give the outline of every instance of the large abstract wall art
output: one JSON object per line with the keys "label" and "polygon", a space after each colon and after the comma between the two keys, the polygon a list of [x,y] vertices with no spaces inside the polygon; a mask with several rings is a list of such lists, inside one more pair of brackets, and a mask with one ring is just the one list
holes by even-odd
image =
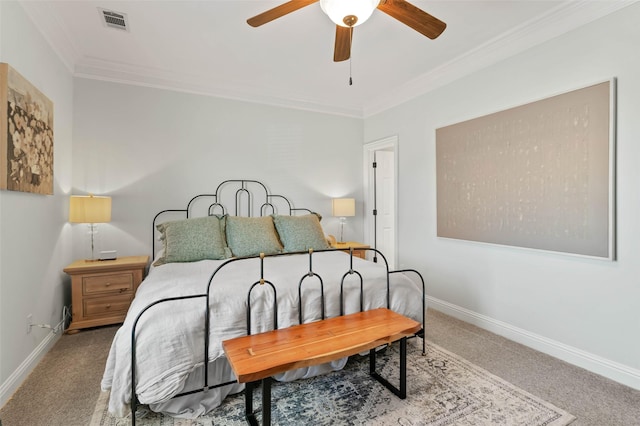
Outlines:
{"label": "large abstract wall art", "polygon": [[437,235],[441,237],[544,250],[614,260],[615,256],[615,212],[615,80],[608,81],[445,127],[436,129],[437,210]]}

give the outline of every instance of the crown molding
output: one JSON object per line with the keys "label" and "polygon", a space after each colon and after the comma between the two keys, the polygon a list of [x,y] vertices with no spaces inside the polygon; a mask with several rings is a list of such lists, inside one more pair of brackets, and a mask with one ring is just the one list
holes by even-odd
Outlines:
{"label": "crown molding", "polygon": [[133,66],[129,64],[110,62],[82,55],[63,25],[49,2],[34,2],[26,0],[18,0],[20,5],[54,51],[74,77],[127,84],[242,101],[350,117],[362,118],[362,108],[358,105],[335,105],[314,99],[295,98],[294,96],[285,96],[273,90],[269,93],[262,87],[257,87],[247,83],[227,83],[219,86],[213,85],[210,79],[192,75],[173,73],[166,70]]}
{"label": "crown molding", "polygon": [[384,93],[363,105],[345,105],[343,100],[337,104],[311,98],[302,98],[277,88],[266,88],[242,81],[230,82],[220,85],[202,76],[173,73],[162,69],[139,67],[128,64],[105,61],[81,54],[55,13],[49,2],[31,2],[27,0],[18,0],[22,7],[74,77],[121,83],[216,97],[357,118],[366,118],[416,98],[463,77],[623,8],[640,0],[595,1],[591,0],[567,0],[545,14],[537,17],[489,41],[443,65],[408,82],[388,93]]}
{"label": "crown molding", "polygon": [[349,117],[362,118],[362,108],[358,105],[336,105],[312,99],[289,96],[283,96],[284,90],[273,89],[269,91],[262,87],[245,82],[231,82],[225,81],[224,85],[216,85],[212,79],[202,75],[170,72],[164,69],[135,66],[130,64],[107,61],[97,58],[84,56],[75,66],[74,77],[120,83],[201,95],[289,108]]}
{"label": "crown molding", "polygon": [[604,1],[581,0],[565,2],[545,14],[532,19],[513,29],[489,41],[443,65],[404,84],[391,93],[385,94],[363,107],[363,116],[366,118],[411,100],[452,82],[524,51],[637,2],[638,0]]}

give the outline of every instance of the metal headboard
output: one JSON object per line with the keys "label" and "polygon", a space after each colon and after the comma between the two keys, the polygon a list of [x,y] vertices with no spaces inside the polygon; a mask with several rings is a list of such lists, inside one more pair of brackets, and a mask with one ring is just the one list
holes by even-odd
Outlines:
{"label": "metal headboard", "polygon": [[[247,217],[262,216],[273,214],[294,215],[300,212],[316,213],[306,208],[295,208],[289,199],[282,195],[270,193],[266,186],[261,181],[245,179],[237,179],[235,180],[226,180],[219,184],[213,194],[200,194],[195,196],[189,201],[184,209],[166,209],[159,212],[154,216],[152,226],[152,257],[156,254],[156,225],[162,223],[159,219],[166,217],[170,213],[175,213],[184,218],[197,217],[207,215],[222,215],[229,214],[235,216],[243,216]],[[204,207],[197,211],[195,207]],[[227,206],[234,206],[232,210]]]}

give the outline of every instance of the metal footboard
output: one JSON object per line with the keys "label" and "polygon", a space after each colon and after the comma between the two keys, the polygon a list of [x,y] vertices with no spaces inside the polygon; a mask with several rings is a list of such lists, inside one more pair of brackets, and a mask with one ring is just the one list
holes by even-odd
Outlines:
{"label": "metal footboard", "polygon": [[[266,286],[270,288],[273,293],[274,309],[274,329],[278,329],[277,316],[277,294],[276,285],[264,277],[264,264],[265,258],[305,254],[309,256],[309,270],[303,274],[299,281],[298,292],[299,323],[303,323],[302,302],[302,285],[309,278],[314,277],[318,279],[320,286],[321,317],[325,320],[325,308],[324,285],[322,277],[313,270],[313,258],[317,253],[333,251],[343,251],[336,249],[326,249],[314,251],[291,253],[282,253],[271,255],[264,255],[242,258],[233,258],[229,259],[217,267],[210,277],[207,287],[206,293],[161,299],[148,305],[138,314],[133,323],[131,333],[131,424],[135,426],[136,422],[136,412],[140,404],[136,391],[136,333],[140,319],[155,307],[161,304],[178,302],[193,299],[203,299],[205,314],[204,325],[204,374],[202,386],[198,388],[175,395],[174,398],[190,395],[229,385],[235,384],[235,381],[213,384],[209,384],[209,355],[211,320],[210,316],[210,299],[212,284],[221,270],[228,265],[235,262],[253,258],[260,258],[260,278],[251,285],[247,295],[247,334],[251,334],[251,294],[257,288]],[[425,283],[422,275],[415,269],[406,269],[395,271],[389,271],[387,260],[381,252],[374,248],[350,248],[349,269],[343,274],[340,291],[340,316],[345,314],[345,291],[344,286],[346,278],[353,275],[359,277],[360,303],[360,311],[364,311],[364,280],[361,273],[356,270],[353,265],[354,251],[359,250],[373,251],[375,256],[383,259],[386,269],[386,307],[391,309],[391,291],[390,278],[391,274],[404,273],[412,273],[418,276],[422,285],[422,332],[423,334],[426,309]],[[424,334],[421,335],[423,343],[422,354],[426,353]]]}

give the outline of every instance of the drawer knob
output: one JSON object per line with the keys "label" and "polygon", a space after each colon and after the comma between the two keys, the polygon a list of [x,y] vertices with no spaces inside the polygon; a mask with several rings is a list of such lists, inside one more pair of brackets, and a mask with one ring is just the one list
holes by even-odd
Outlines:
{"label": "drawer knob", "polygon": [[112,284],[109,282],[108,282],[104,284],[106,285],[104,286],[108,287]]}
{"label": "drawer knob", "polygon": [[111,306],[109,303],[107,306],[106,304],[106,309],[110,309],[111,307]]}

